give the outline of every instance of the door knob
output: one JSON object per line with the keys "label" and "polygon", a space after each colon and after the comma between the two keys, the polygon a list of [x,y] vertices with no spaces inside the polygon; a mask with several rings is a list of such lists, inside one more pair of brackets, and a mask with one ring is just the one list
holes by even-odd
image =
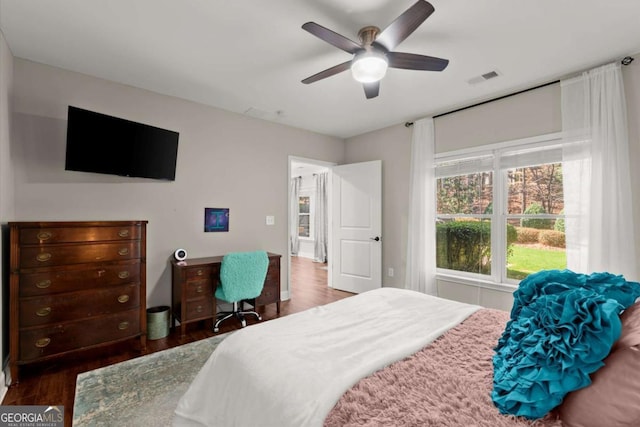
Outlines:
{"label": "door knob", "polygon": [[374,236],[376,237],[371,237],[370,239],[375,241],[379,241],[382,239],[378,236]]}

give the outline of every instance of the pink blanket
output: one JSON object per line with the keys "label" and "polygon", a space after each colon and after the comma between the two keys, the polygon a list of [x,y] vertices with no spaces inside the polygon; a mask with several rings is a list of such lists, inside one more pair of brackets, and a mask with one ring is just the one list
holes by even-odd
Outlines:
{"label": "pink blanket", "polygon": [[491,399],[493,372],[492,362],[493,350],[508,320],[508,313],[490,309],[482,309],[417,353],[393,364],[360,381],[343,395],[324,421],[325,427],[364,426],[417,426],[452,427],[468,426],[483,427],[516,427],[520,426],[537,427],[561,427],[562,423],[550,416],[543,420],[533,421],[500,414]]}

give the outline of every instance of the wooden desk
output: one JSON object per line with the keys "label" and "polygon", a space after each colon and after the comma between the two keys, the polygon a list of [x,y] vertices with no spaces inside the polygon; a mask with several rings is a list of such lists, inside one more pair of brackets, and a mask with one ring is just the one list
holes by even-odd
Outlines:
{"label": "wooden desk", "polygon": [[[185,336],[186,324],[193,322],[212,319],[214,322],[216,317],[215,290],[219,283],[220,266],[223,256],[216,256],[202,258],[188,259],[180,266],[176,260],[172,260],[172,324],[175,328],[175,320],[180,321],[181,336]],[[262,294],[256,299],[256,306],[262,306],[273,303],[277,304],[277,313],[280,313],[280,254],[268,253],[269,265]]]}

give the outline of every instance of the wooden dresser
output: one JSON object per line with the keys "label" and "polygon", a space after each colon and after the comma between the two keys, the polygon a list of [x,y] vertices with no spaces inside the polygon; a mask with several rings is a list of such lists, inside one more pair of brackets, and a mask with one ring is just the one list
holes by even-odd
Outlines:
{"label": "wooden dresser", "polygon": [[[186,325],[192,322],[216,319],[216,307],[214,293],[219,281],[220,266],[223,256],[189,259],[180,264],[176,260],[172,260],[172,305],[173,325],[176,320],[180,322],[181,336],[185,335]],[[277,312],[280,313],[280,255],[268,252],[269,266],[262,293],[256,300],[256,307],[274,303],[277,305]]]}
{"label": "wooden dresser", "polygon": [[82,350],[139,337],[141,351],[146,348],[146,221],[96,221],[92,222],[10,222],[10,369],[12,382],[18,383],[18,366],[41,361]]}

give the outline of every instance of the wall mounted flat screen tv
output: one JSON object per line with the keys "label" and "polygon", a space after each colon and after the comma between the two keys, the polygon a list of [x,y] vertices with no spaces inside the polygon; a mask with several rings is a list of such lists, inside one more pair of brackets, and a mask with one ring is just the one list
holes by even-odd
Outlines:
{"label": "wall mounted flat screen tv", "polygon": [[179,132],[172,131],[75,107],[69,105],[68,112],[65,170],[78,171],[175,181]]}

